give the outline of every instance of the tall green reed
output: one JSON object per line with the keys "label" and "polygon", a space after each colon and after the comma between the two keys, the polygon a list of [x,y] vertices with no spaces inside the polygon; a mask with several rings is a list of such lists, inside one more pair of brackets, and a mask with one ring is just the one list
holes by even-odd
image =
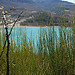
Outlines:
{"label": "tall green reed", "polygon": [[[10,40],[11,42],[9,54],[10,62],[9,60],[10,64],[10,75],[73,75],[74,73],[74,65],[75,61],[74,59],[75,55],[74,57],[75,49],[74,51],[75,44],[73,40],[73,46],[71,46],[71,41],[69,42],[68,38],[69,38],[69,34],[66,35],[67,29],[67,27],[65,27],[65,31],[64,32],[64,27],[62,26],[59,28],[59,34],[60,38],[59,39],[55,38],[57,37],[57,34],[56,34],[54,26],[47,29],[48,30],[40,28],[39,34],[40,35],[36,37],[40,39],[37,40],[37,48],[38,52],[36,53],[34,53],[33,49],[35,49],[34,46],[35,41],[34,40],[32,37],[32,32],[31,35],[31,39],[28,38],[26,34],[26,29],[24,34],[22,35],[21,28],[20,30],[20,35],[22,36],[21,41],[17,36],[17,41],[18,45],[17,43],[16,45],[15,38],[12,37],[13,35],[11,35],[11,38]],[[3,75],[1,74],[5,75],[6,73],[6,54],[5,56],[6,52],[6,47],[5,50],[1,58],[0,59],[0,74]],[[1,45],[1,41],[3,42],[5,40],[1,39],[2,36],[1,35],[1,31],[0,34],[0,40],[1,38],[0,42]],[[71,40],[74,39],[74,29],[73,30],[73,36],[71,37],[70,38]],[[62,21],[59,18],[59,24],[62,25],[63,25]],[[52,19],[50,22],[50,24],[54,25],[55,24],[51,21],[53,21],[53,16]],[[0,51],[1,53],[2,48],[2,44],[1,46],[0,44]],[[74,26],[73,27],[75,26],[75,23],[70,23]],[[19,39],[21,42],[22,43],[18,43],[19,41]],[[15,28],[14,30],[14,34],[15,36]],[[2,30],[2,34],[4,33]],[[75,19],[74,16],[73,19]],[[4,39],[4,34],[3,37]],[[67,35],[67,39],[66,37]]]}

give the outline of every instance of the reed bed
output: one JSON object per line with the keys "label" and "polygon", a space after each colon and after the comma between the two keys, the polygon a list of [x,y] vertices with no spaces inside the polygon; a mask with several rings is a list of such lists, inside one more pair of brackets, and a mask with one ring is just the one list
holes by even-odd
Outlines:
{"label": "reed bed", "polygon": [[[17,43],[16,45],[15,38],[13,37],[15,34],[15,28],[14,31],[14,35],[12,34],[10,38],[10,41],[11,45],[10,43],[9,59],[10,70],[9,74],[12,75],[73,75],[75,74],[74,70],[75,68],[74,66],[75,62],[74,57],[75,59],[75,43],[74,39],[75,37],[74,33],[75,35],[75,30],[73,28],[75,25],[75,23],[72,23],[72,26],[73,34],[67,34],[66,36],[66,31],[62,30],[64,29],[63,26],[61,26],[59,30],[59,34],[60,38],[58,40],[56,37],[57,35],[55,31],[54,26],[51,28],[53,29],[49,28],[48,30],[42,29],[40,27],[39,36],[36,37],[40,39],[37,40],[37,48],[34,48],[34,44],[35,42],[33,38],[32,37],[32,33],[31,36],[31,40],[30,38],[28,42],[28,39],[26,33],[23,33],[23,35],[20,28],[20,33],[21,37],[22,35],[24,36],[20,39],[16,33],[17,37]],[[0,59],[0,75],[6,75],[6,46],[3,54],[1,58]],[[1,54],[1,50],[2,50],[5,39],[5,33],[3,28],[0,32],[0,52]],[[58,23],[62,25],[62,20]],[[72,18],[75,20],[75,17]],[[67,28],[66,26],[65,29]],[[2,30],[2,34],[1,32]],[[35,49],[35,53],[34,51]],[[17,29],[18,31],[18,28]]]}

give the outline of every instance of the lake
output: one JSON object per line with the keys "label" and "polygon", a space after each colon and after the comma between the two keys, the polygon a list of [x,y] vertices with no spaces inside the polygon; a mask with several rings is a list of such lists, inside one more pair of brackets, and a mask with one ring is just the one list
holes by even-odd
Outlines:
{"label": "lake", "polygon": [[[38,42],[39,44],[39,38],[42,37],[45,39],[45,44],[47,40],[46,37],[47,35],[47,39],[49,36],[50,39],[53,38],[52,41],[53,43],[54,41],[54,47],[56,51],[56,49],[57,43],[59,47],[61,43],[61,38],[63,41],[64,43],[64,39],[67,44],[68,47],[69,45],[69,48],[72,47],[73,42],[72,38],[72,34],[73,32],[71,27],[14,27],[13,32],[12,30],[12,34],[10,37],[10,41],[11,43],[11,38],[12,36],[13,42],[14,44],[14,40],[17,46],[19,45],[17,44],[21,44],[23,41],[24,39],[25,41],[25,37],[24,36],[26,35],[27,42],[29,43],[30,41],[34,42],[34,51],[35,49],[38,50],[37,45]],[[0,31],[1,35],[1,40],[2,38],[3,35],[2,34],[3,31],[1,27]],[[42,44],[42,48],[43,46],[44,41]],[[42,38],[41,42],[43,40]],[[10,32],[10,27],[9,30]],[[62,35],[62,38],[61,37]]]}

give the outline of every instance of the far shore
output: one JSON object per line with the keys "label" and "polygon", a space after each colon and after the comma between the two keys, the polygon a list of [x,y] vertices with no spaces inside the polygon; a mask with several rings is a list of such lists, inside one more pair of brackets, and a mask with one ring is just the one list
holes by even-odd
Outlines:
{"label": "far shore", "polygon": [[[21,27],[54,27],[52,26],[18,26]],[[53,26],[56,27],[60,27],[58,26]]]}
{"label": "far shore", "polygon": [[[32,25],[28,26],[17,26],[17,25],[14,27],[54,27],[52,26],[30,26]],[[3,28],[3,26],[0,26],[0,28]],[[56,27],[60,27],[58,26],[53,26]],[[8,26],[11,27],[13,26]]]}

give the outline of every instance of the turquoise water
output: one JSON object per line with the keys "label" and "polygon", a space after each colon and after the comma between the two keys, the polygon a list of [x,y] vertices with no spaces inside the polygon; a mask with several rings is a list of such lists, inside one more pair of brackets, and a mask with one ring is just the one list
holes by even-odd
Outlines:
{"label": "turquoise water", "polygon": [[[26,39],[27,39],[29,43],[29,40],[33,41],[34,39],[34,48],[37,49],[37,43],[41,34],[42,37],[46,32],[47,36],[50,32],[51,37],[55,36],[54,37],[54,47],[56,50],[56,45],[58,42],[59,46],[61,45],[59,44],[61,39],[60,32],[61,30],[63,38],[64,41],[64,32],[66,36],[66,41],[68,46],[71,47],[73,42],[72,39],[72,28],[70,27],[62,27],[64,28],[58,27],[15,27],[12,32],[12,36],[11,35],[10,38],[10,43],[11,41],[11,37],[12,37],[13,41],[13,44],[15,40],[16,45],[21,44],[22,40],[23,42],[24,36],[25,35],[26,35]],[[1,29],[0,28],[1,35],[2,37],[2,34],[3,30]],[[9,30],[10,32],[10,27]],[[54,36],[53,34],[54,32]],[[53,30],[54,30],[54,31],[53,32]]]}

